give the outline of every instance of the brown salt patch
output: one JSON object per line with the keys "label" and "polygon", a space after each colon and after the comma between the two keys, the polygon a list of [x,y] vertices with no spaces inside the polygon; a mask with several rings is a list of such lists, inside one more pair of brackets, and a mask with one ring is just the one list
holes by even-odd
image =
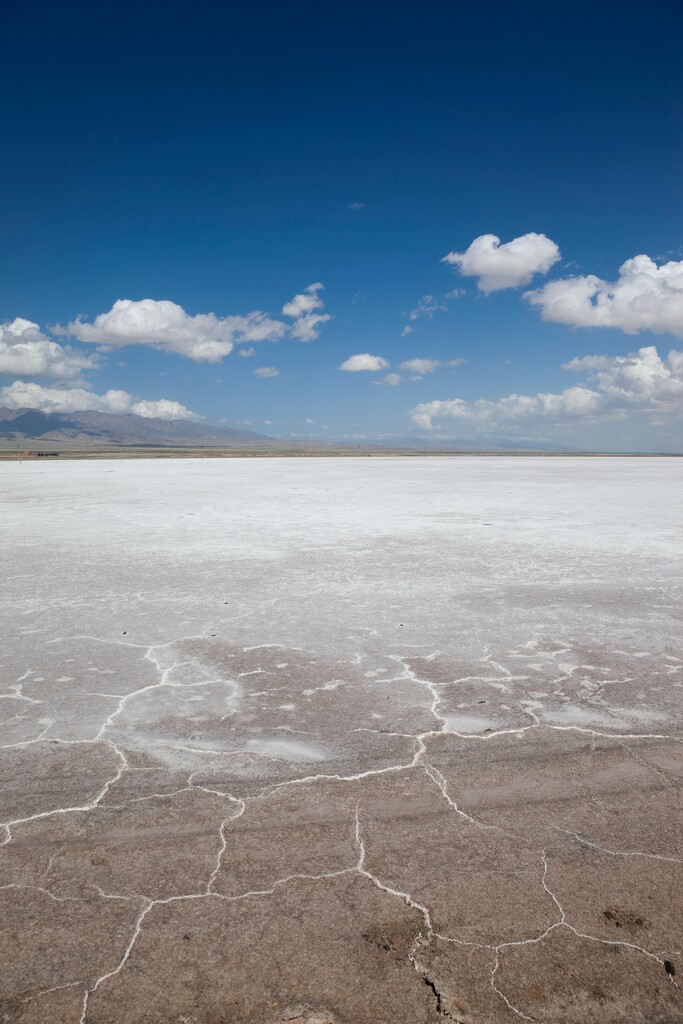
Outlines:
{"label": "brown salt patch", "polygon": [[42,892],[26,889],[4,889],[0,894],[0,916],[2,923],[0,930],[0,1006],[6,1014],[26,997],[33,997],[42,990],[73,983],[92,985],[122,957],[143,901],[111,900],[92,892],[87,899],[57,900]]}
{"label": "brown salt patch", "polygon": [[99,807],[90,812],[53,816],[16,827],[14,839],[0,850],[0,878],[25,884],[37,884],[71,894],[75,887],[99,886],[106,893],[158,899],[174,895],[204,891],[221,847],[219,831],[222,821],[239,811],[239,805],[227,799],[197,790],[168,797],[156,797],[116,806]]}
{"label": "brown salt patch", "polygon": [[42,742],[23,747],[0,751],[0,823],[62,808],[87,805],[97,798],[107,782],[115,777],[124,764],[122,758],[112,746],[106,742],[92,743],[60,744],[55,742]]}
{"label": "brown salt patch", "polygon": [[680,745],[667,740],[628,740],[628,747],[639,756],[635,758],[620,740],[571,730],[563,731],[542,727],[517,733],[493,736],[488,740],[464,740],[448,735],[429,740],[426,759],[433,763],[448,781],[449,791],[464,809],[483,820],[528,838],[540,847],[556,838],[553,826],[575,831],[610,849],[637,850],[674,857],[679,855],[680,841],[676,808],[681,794],[666,776],[643,763],[638,752],[642,748],[645,756],[652,757],[656,749],[668,763]]}
{"label": "brown salt patch", "polygon": [[156,906],[146,918],[127,965],[90,996],[87,1021],[92,1024],[131,1024],[140,1020],[140,1007],[144,1007],[145,1024],[166,1024],[184,1017],[198,1024],[219,1021],[261,1022],[282,1019],[283,1013],[302,1007],[337,1021],[358,1024],[384,1024],[388,1021],[434,1024],[438,1021],[434,993],[421,981],[407,956],[422,925],[422,915],[398,899],[381,892],[368,880],[356,875],[318,881],[296,881],[267,896],[255,896],[236,902],[213,898]]}
{"label": "brown salt patch", "polygon": [[671,981],[662,964],[626,947],[578,938],[566,928],[554,929],[542,942],[507,948],[500,953],[500,967],[495,976],[495,984],[517,1010],[545,1024],[623,1024],[627,1021],[651,1024],[673,1024],[683,1016],[683,1003],[680,990]]}
{"label": "brown salt patch", "polygon": [[549,849],[547,883],[563,907],[568,922],[580,932],[607,940],[631,942],[651,952],[680,949],[683,939],[680,926],[678,896],[683,890],[683,869],[680,864],[634,856],[614,856],[568,841]]}
{"label": "brown salt patch", "polygon": [[353,868],[359,859],[355,842],[355,815],[356,793],[354,784],[322,780],[308,785],[285,787],[264,798],[249,801],[244,814],[229,821],[224,830],[226,844],[221,869],[212,887],[216,892],[234,896],[245,892],[269,889],[279,880],[291,875],[302,874],[316,875]]}
{"label": "brown salt patch", "polygon": [[424,770],[417,768],[404,772],[375,777],[360,783],[360,823],[366,851],[365,867],[385,885],[410,894],[413,900],[429,909],[434,930],[448,936],[481,943],[497,943],[525,938],[530,934],[538,934],[558,919],[557,909],[542,887],[543,862],[539,853],[519,839],[489,828],[481,828],[455,813]]}

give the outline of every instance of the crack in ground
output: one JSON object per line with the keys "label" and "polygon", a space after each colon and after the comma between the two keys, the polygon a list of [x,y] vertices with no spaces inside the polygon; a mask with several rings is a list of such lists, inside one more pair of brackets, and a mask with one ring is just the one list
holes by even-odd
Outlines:
{"label": "crack in ground", "polygon": [[[620,745],[639,763],[646,768],[654,772],[658,775],[663,778],[678,790],[680,787],[680,783],[678,779],[668,773],[663,769],[647,761],[638,754],[625,742],[621,742]],[[671,739],[677,739],[671,736]]]}
{"label": "crack in ground", "polygon": [[673,863],[683,863],[683,859],[674,857],[669,857],[657,854],[634,851],[618,851],[610,850],[584,837],[573,831],[565,829],[552,824],[551,828],[555,830],[571,837],[582,846],[586,846],[611,856],[620,857],[636,857],[653,859]]}

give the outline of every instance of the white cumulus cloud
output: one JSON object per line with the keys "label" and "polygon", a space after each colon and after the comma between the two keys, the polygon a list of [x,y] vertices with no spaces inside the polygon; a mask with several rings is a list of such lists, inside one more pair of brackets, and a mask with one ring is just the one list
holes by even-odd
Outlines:
{"label": "white cumulus cloud", "polygon": [[299,317],[290,327],[290,335],[300,341],[306,343],[316,340],[320,335],[319,326],[331,320],[330,314],[318,314],[314,313]]}
{"label": "white cumulus cloud", "polygon": [[286,333],[286,325],[258,311],[242,316],[219,317],[212,313],[191,316],[179,305],[169,300],[144,299],[139,301],[121,299],[116,301],[110,311],[98,315],[92,323],[84,322],[80,317],[63,327],[57,325],[54,329],[55,333],[67,335],[82,341],[116,348],[134,345],[143,345],[178,354],[199,362],[218,363],[233,350],[235,342],[253,342],[278,339]]}
{"label": "white cumulus cloud", "polygon": [[346,372],[355,372],[364,371],[377,372],[382,370],[388,368],[389,364],[383,357],[366,353],[362,353],[351,356],[340,365],[339,369]]}
{"label": "white cumulus cloud", "polygon": [[165,399],[157,400],[142,400],[134,401],[130,408],[130,412],[145,418],[159,418],[165,420],[198,420],[203,418],[176,401]]}
{"label": "white cumulus cloud", "polygon": [[655,333],[669,333],[683,340],[683,261],[671,261],[658,266],[648,255],[638,255],[621,265],[617,282],[608,282],[593,275],[568,277],[551,282],[525,296],[531,304],[539,308],[544,320],[573,326],[617,328],[629,334],[635,334],[646,330]]}
{"label": "white cumulus cloud", "polygon": [[323,307],[324,303],[318,293],[325,287],[319,281],[306,287],[303,292],[296,295],[282,307],[282,313],[287,316],[295,318],[312,312]]}
{"label": "white cumulus cloud", "polygon": [[575,387],[564,390],[561,394],[543,393],[532,396],[513,394],[497,401],[482,399],[470,402],[458,398],[444,401],[437,400],[419,405],[412,410],[411,417],[415,425],[423,429],[432,429],[434,418],[450,418],[495,426],[550,417],[558,418],[579,417],[595,413],[599,410],[601,395],[586,388]]}
{"label": "white cumulus cloud", "polygon": [[275,367],[267,366],[257,368],[253,372],[258,378],[273,378],[280,375],[280,371]]}
{"label": "white cumulus cloud", "polygon": [[78,377],[80,373],[97,368],[97,359],[93,354],[80,352],[73,348],[56,343],[41,332],[39,325],[23,318],[17,318],[0,326],[0,374],[17,377],[48,377],[66,379]]}
{"label": "white cumulus cloud", "polygon": [[[191,315],[175,302],[148,298],[140,300],[118,299],[108,312],[98,314],[91,323],[80,316],[64,326],[57,324],[52,329],[55,334],[72,337],[82,342],[96,344],[105,349],[141,345],[184,356],[197,362],[217,363],[232,352],[235,345],[266,341],[277,341],[287,334],[306,343],[319,337],[321,325],[329,321],[332,316],[319,311],[325,306],[319,294],[324,285],[315,282],[285,305],[282,312],[294,320],[290,325],[259,310],[242,315],[218,316],[212,312]],[[239,350],[246,357],[252,353],[251,347]]]}
{"label": "white cumulus cloud", "polygon": [[573,359],[562,366],[566,370],[585,373],[599,388],[601,392],[615,401],[637,404],[651,404],[676,409],[683,415],[683,405],[677,405],[683,397],[683,351],[671,350],[665,360],[661,358],[655,346],[646,346],[634,353],[623,356],[586,356]]}
{"label": "white cumulus cloud", "polygon": [[100,395],[82,388],[62,388],[47,387],[31,382],[15,381],[10,385],[0,389],[0,405],[13,409],[28,408],[35,409],[48,413],[73,413],[83,411],[95,411],[114,414],[125,414],[132,413],[147,418],[159,418],[167,420],[198,420],[202,418],[178,402],[166,399],[154,400],[138,400],[126,391],[112,389]]}
{"label": "white cumulus cloud", "polygon": [[518,427],[525,428],[543,423],[559,425],[575,422],[591,423],[597,420],[620,419],[633,412],[659,418],[664,422],[683,418],[683,351],[672,350],[663,360],[653,345],[624,356],[609,356],[599,355],[576,358],[565,364],[563,369],[585,374],[592,388],[581,385],[570,387],[559,393],[540,393],[529,396],[514,393],[498,400],[480,399],[471,402],[458,398],[421,403],[411,411],[413,423],[421,429],[433,429],[435,420],[450,419],[489,429]]}
{"label": "white cumulus cloud", "polygon": [[321,325],[331,320],[331,315],[317,312],[324,308],[324,302],[318,293],[325,288],[319,281],[308,287],[283,306],[282,311],[284,315],[294,319],[294,323],[289,328],[290,335],[302,342],[308,342],[318,339]]}
{"label": "white cumulus cloud", "polygon": [[543,234],[531,232],[503,244],[495,234],[478,235],[464,252],[452,251],[441,260],[457,269],[463,276],[476,277],[479,290],[488,293],[510,288],[516,288],[529,283],[536,273],[546,273],[561,258],[558,246]]}

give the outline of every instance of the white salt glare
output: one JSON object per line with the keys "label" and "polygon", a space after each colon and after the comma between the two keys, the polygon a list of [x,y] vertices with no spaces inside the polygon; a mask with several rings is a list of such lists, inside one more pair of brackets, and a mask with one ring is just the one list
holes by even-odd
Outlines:
{"label": "white salt glare", "polygon": [[683,461],[665,458],[385,457],[364,459],[270,458],[21,462],[0,462],[0,508],[3,526],[3,622],[0,744],[103,738],[167,764],[175,757],[202,764],[221,754],[262,757],[264,771],[314,760],[324,771],[364,771],[413,758],[418,735],[443,728],[476,735],[543,724],[594,728],[613,734],[662,733],[678,714],[677,685],[683,678],[681,631]]}

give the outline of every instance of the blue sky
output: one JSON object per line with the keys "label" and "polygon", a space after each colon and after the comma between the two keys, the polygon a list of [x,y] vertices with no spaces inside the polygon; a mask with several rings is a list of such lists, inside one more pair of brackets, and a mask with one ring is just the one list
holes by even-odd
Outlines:
{"label": "blue sky", "polygon": [[[683,197],[683,90],[680,70],[683,6],[675,0],[568,5],[487,2],[226,4],[51,3],[12,0],[0,6],[4,47],[0,214],[0,405],[202,416],[283,436],[406,435],[537,440],[583,447],[683,451]],[[341,370],[349,358],[375,356],[374,369]]]}

